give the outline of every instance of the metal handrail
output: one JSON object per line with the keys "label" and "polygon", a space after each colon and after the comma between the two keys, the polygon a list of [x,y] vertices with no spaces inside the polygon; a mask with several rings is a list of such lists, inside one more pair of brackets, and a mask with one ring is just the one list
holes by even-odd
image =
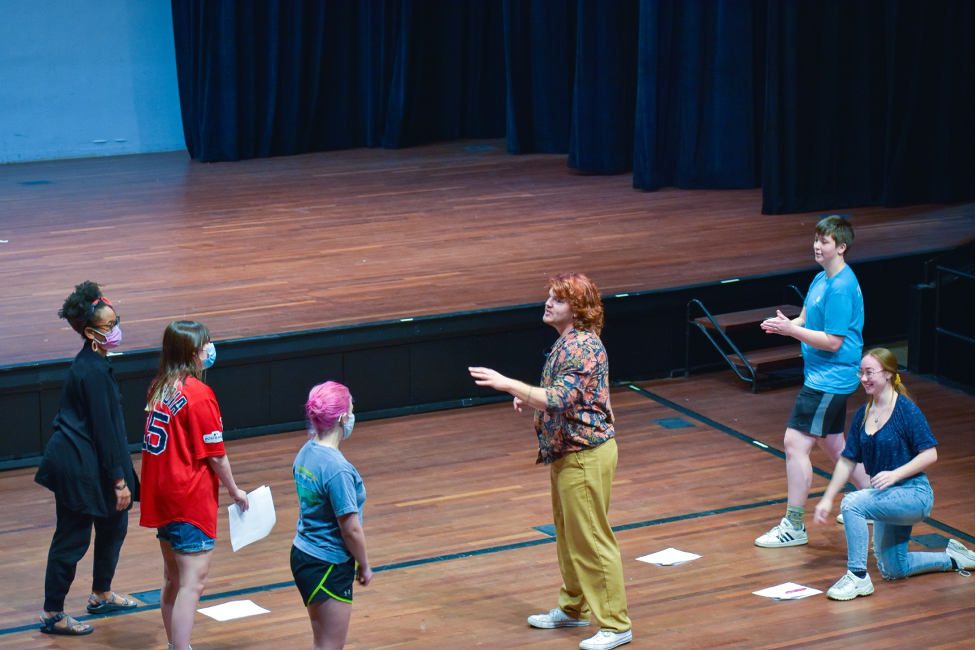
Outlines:
{"label": "metal handrail", "polygon": [[972,280],[975,280],[975,274],[941,265],[936,265],[936,273],[934,307],[935,307],[934,328],[935,335],[933,339],[933,368],[934,374],[939,375],[939,349],[940,335],[947,336],[975,344],[975,338],[940,326],[940,299],[943,282],[943,272]]}
{"label": "metal handrail", "polygon": [[[685,376],[690,376],[690,336],[691,326],[696,326],[716,349],[725,361],[739,378],[750,383],[755,393],[757,379],[755,370],[744,355],[728,336],[702,302],[697,299],[692,299],[687,305],[686,350],[686,359]],[[728,358],[727,354],[717,342],[706,328],[692,318],[691,312],[693,305],[697,305],[714,326],[715,330],[730,348],[735,355],[740,358],[744,366],[750,373],[749,377],[744,376],[736,365]]]}

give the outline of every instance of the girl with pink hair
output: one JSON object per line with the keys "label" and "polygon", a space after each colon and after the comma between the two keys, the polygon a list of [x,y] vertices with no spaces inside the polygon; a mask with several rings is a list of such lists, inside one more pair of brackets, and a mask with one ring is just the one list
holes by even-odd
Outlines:
{"label": "girl with pink hair", "polygon": [[351,435],[355,420],[350,392],[344,385],[329,381],[311,388],[306,406],[310,438],[297,455],[293,464],[293,475],[299,499],[300,512],[290,558],[292,573],[309,615],[314,637],[313,650],[339,650],[345,646],[352,607],[352,585],[355,577],[363,586],[369,585],[372,577],[362,525],[362,511],[366,494],[360,474],[339,450],[340,443]]}

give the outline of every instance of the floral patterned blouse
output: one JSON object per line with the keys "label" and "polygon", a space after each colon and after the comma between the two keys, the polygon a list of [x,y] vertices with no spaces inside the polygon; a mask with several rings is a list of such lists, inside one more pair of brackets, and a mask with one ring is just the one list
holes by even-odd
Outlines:
{"label": "floral patterned blouse", "polygon": [[607,353],[598,335],[590,331],[571,330],[553,345],[542,372],[541,387],[548,389],[546,411],[536,410],[534,423],[539,441],[538,463],[549,464],[570,453],[598,446],[614,436],[613,415],[610,406]]}

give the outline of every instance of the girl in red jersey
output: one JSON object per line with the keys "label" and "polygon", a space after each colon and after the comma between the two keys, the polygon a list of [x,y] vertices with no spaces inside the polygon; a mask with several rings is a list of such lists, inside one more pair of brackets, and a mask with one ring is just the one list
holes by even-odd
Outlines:
{"label": "girl in red jersey", "polygon": [[206,584],[215,542],[218,504],[218,480],[224,485],[232,499],[245,511],[248,506],[247,494],[235,484],[223,444],[221,416],[213,391],[200,380],[202,371],[212,364],[216,354],[207,328],[198,322],[178,321],[169,325],[164,332],[159,369],[149,391],[141,470],[142,500],[140,526],[156,528],[164,563],[164,572],[160,600],[162,618],[170,647],[176,650],[188,650],[197,603]]}

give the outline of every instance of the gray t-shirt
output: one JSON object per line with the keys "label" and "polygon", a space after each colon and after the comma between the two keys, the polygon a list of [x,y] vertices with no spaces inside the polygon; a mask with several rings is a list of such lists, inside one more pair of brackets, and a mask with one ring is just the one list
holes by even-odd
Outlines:
{"label": "gray t-shirt", "polygon": [[362,525],[362,509],[366,496],[365,488],[358,472],[337,449],[316,444],[313,438],[301,448],[293,463],[293,475],[299,499],[300,512],[297,524],[297,533],[292,544],[301,551],[329,563],[338,564],[348,561],[351,555],[343,539],[339,525],[338,516],[357,512]]}

